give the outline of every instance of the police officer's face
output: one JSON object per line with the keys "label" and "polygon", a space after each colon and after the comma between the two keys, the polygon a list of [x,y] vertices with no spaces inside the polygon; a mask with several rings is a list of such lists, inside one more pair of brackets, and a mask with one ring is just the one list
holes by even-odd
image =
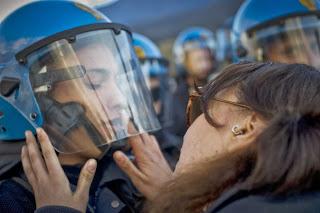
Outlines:
{"label": "police officer's face", "polygon": [[320,67],[319,56],[320,58],[319,47],[315,36],[309,35],[308,34],[302,35],[301,31],[298,36],[297,32],[293,31],[288,35],[278,36],[271,40],[265,44],[265,51],[264,56],[266,60],[274,61],[278,62],[287,63],[300,63],[312,65],[316,67]]}
{"label": "police officer's face", "polygon": [[213,68],[213,58],[209,50],[207,49],[202,49],[198,48],[200,49],[194,49],[187,51],[186,56],[185,65],[189,74],[199,80],[206,80]]}
{"label": "police officer's face", "polygon": [[298,50],[302,48],[298,46],[294,46],[286,39],[275,39],[267,45],[265,57],[271,61],[273,61],[285,63],[294,63],[294,62],[298,63],[302,63],[306,61],[306,55],[301,54],[301,51]]}
{"label": "police officer's face", "polygon": [[[85,66],[86,73],[83,78],[74,79],[71,81],[64,81],[57,83],[52,92],[52,96],[61,103],[76,102],[80,104],[85,108],[86,116],[97,129],[104,138],[111,138],[113,133],[109,130],[116,127],[112,127],[114,120],[128,120],[129,118],[120,117],[124,114],[120,112],[125,109],[127,105],[126,100],[119,88],[117,72],[119,68],[111,51],[107,48],[97,44],[88,46],[77,51],[76,55],[82,66]],[[73,140],[75,146],[80,150],[87,150],[81,154],[89,157],[97,157],[102,153],[94,144],[92,140],[83,127],[79,127],[76,131],[71,131],[70,136]],[[67,61],[74,60],[74,57],[70,57]],[[77,60],[75,64],[79,63]]]}

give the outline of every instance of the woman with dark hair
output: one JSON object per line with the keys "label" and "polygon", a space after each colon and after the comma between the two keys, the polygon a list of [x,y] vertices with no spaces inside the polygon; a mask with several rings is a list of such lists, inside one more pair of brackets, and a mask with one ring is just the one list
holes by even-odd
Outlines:
{"label": "woman with dark hair", "polygon": [[[219,149],[216,145],[216,151],[222,154],[214,155],[211,148],[208,152],[202,151],[202,160],[197,163],[191,163],[195,159],[190,159],[190,166],[179,164],[181,172],[175,178],[168,182],[155,199],[146,206],[146,212],[201,212],[205,210],[211,212],[320,212],[320,111],[318,107],[320,103],[320,72],[309,66],[298,64],[256,63],[242,63],[229,66],[212,82],[205,89],[200,99],[204,114],[200,116],[190,128],[186,134],[181,159],[189,158],[191,153],[197,152],[196,145],[188,145],[189,139],[199,131],[196,126],[206,121],[217,130],[208,141],[212,143],[224,143]],[[230,131],[235,139],[224,139],[228,133],[222,134],[219,141],[214,140],[224,128]],[[207,145],[201,144],[206,140],[194,140],[189,143],[199,143],[203,150],[208,149]],[[222,112],[227,105],[233,106],[233,110]]]}
{"label": "woman with dark hair", "polygon": [[[153,138],[147,135],[130,140],[136,159],[137,167],[120,152],[114,154],[115,160],[131,179],[136,187],[143,193],[148,201],[145,207],[145,212],[265,212],[320,212],[320,111],[318,107],[320,103],[320,72],[310,66],[298,64],[260,63],[243,62],[239,64],[230,65],[199,93],[193,96],[189,105],[189,120],[191,125],[185,136],[180,158],[172,177],[168,172],[167,168],[160,155]],[[54,203],[47,201],[48,205],[59,204],[56,199]],[[22,160],[26,166],[33,163]],[[55,183],[55,188],[60,185]],[[38,185],[37,190],[42,189]]]}

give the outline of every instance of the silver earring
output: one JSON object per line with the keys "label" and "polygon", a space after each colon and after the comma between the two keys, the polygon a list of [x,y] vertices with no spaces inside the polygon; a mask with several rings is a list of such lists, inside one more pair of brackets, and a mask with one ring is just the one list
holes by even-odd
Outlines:
{"label": "silver earring", "polygon": [[243,130],[240,129],[239,125],[236,125],[232,127],[232,130],[231,130],[234,135],[234,136],[241,135],[244,133]]}

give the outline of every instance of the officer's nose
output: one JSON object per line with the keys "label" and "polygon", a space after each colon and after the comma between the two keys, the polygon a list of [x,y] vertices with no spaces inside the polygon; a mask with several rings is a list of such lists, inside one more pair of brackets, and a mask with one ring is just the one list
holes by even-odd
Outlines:
{"label": "officer's nose", "polygon": [[112,114],[113,115],[112,117],[116,116],[116,115],[121,113],[127,106],[127,101],[124,94],[120,91],[119,86],[114,82],[109,82],[103,89],[103,96],[101,101],[102,101],[104,106],[107,108],[108,114]]}

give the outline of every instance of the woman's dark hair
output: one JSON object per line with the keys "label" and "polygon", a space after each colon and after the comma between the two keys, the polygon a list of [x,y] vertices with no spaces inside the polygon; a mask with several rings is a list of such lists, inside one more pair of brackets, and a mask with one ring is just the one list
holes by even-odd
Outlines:
{"label": "woman's dark hair", "polygon": [[148,203],[145,208],[147,212],[201,212],[206,205],[214,201],[225,191],[236,184],[243,189],[252,194],[273,195],[288,195],[301,192],[320,189],[320,108],[320,72],[311,66],[300,64],[242,62],[242,63],[230,65],[206,87],[203,96],[203,107],[206,118],[211,125],[216,123],[208,114],[210,100],[220,91],[231,89],[235,89],[239,102],[247,105],[265,120],[267,125],[266,129],[256,138],[255,142],[242,149],[235,150],[231,153],[226,153],[205,162],[195,164],[192,171],[186,172],[168,183],[162,190],[159,195],[152,203]]}

